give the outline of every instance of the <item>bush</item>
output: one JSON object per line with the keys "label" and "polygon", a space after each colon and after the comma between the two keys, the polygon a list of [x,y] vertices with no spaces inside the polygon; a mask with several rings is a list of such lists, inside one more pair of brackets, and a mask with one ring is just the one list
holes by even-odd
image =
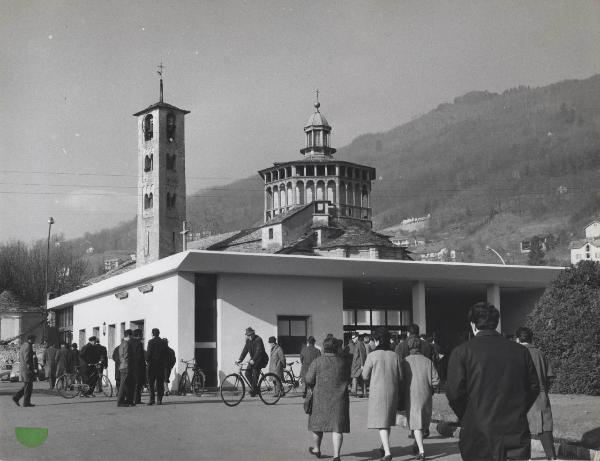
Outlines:
{"label": "bush", "polygon": [[576,266],[572,266],[561,273],[557,279],[546,290],[528,317],[528,325],[534,332],[534,342],[546,355],[553,367],[556,377],[551,392],[596,395],[600,395],[600,266],[599,262],[583,261]]}

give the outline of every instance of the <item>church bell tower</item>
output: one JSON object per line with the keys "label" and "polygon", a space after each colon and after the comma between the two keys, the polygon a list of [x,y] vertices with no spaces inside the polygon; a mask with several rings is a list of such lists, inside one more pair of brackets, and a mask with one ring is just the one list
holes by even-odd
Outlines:
{"label": "church bell tower", "polygon": [[163,67],[161,62],[158,73],[160,77],[160,97],[158,102],[132,115],[137,116],[138,148],[138,196],[137,219],[137,267],[182,251],[182,239],[180,233],[183,223],[186,219],[185,147],[184,126],[184,116],[190,112],[163,102]]}

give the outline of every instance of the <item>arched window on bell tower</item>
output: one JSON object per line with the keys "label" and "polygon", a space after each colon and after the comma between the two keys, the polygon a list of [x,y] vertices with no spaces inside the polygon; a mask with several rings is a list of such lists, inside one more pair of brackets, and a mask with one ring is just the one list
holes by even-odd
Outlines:
{"label": "arched window on bell tower", "polygon": [[153,154],[148,154],[150,155],[146,155],[144,159],[144,172],[149,172],[153,170]]}
{"label": "arched window on bell tower", "polygon": [[167,114],[167,118],[166,129],[167,138],[171,143],[174,139],[176,126],[174,113],[171,112]]}
{"label": "arched window on bell tower", "polygon": [[144,117],[143,129],[144,131],[144,140],[147,141],[151,140],[153,137],[153,118],[152,114],[149,114]]}

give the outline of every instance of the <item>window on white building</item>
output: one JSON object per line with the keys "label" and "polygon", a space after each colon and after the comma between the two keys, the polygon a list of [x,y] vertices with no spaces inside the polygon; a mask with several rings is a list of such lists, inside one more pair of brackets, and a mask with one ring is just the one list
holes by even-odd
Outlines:
{"label": "window on white building", "polygon": [[278,342],[285,354],[299,354],[307,338],[308,316],[277,316],[277,332]]}

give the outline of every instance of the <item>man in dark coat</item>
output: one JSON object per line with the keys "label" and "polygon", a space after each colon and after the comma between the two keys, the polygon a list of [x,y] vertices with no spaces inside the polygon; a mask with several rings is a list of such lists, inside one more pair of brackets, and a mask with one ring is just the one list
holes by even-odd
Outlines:
{"label": "man in dark coat", "polygon": [[120,372],[120,358],[119,351],[120,345],[119,345],[114,348],[112,355],[112,358],[115,363],[115,389],[118,394],[121,379]]}
{"label": "man in dark coat", "polygon": [[[104,370],[108,368],[108,363],[107,348],[101,344],[97,338],[95,344],[96,353],[99,358],[99,362],[102,364],[102,368],[98,370],[99,377],[102,375]],[[98,392],[101,392],[101,383],[99,378],[98,383]]]}
{"label": "man in dark coat", "polygon": [[132,362],[132,349],[131,342],[132,330],[130,329],[125,330],[123,339],[118,347],[120,382],[119,386],[117,402],[117,406],[122,407],[135,406],[134,399],[134,386]]}
{"label": "man in dark coat", "polygon": [[317,357],[321,356],[321,351],[315,347],[315,339],[312,335],[308,339],[306,347],[303,348],[300,354],[300,362],[301,364],[300,377],[304,383],[303,397],[306,398],[307,392],[307,386],[305,380],[306,373],[310,365]]}
{"label": "man in dark coat", "polygon": [[352,356],[351,369],[350,373],[352,380],[352,394],[354,397],[358,397],[357,389],[360,382],[361,392],[360,397],[365,397],[365,384],[362,379],[362,369],[366,359],[367,353],[365,344],[356,331],[352,335],[351,341],[348,346],[348,353]]}
{"label": "man in dark coat", "polygon": [[[152,328],[152,338],[148,342],[147,352],[148,378],[150,394],[150,400],[148,405],[155,405],[155,400],[158,405],[162,405],[162,400],[164,393],[164,371],[166,366],[167,356],[166,344],[160,337],[160,332],[158,328]],[[157,401],[155,399],[157,393]]]}
{"label": "man in dark coat", "polygon": [[455,348],[450,357],[446,393],[449,403],[461,422],[461,428],[459,446],[463,461],[486,460],[503,461],[507,459],[526,460],[530,458],[530,450],[531,438],[526,414],[538,396],[540,388],[536,370],[528,350],[516,343],[506,339],[496,331],[500,316],[498,309],[486,302],[480,302],[470,308],[468,317],[475,337]]}
{"label": "man in dark coat", "polygon": [[172,369],[176,363],[176,358],[175,351],[169,347],[167,338],[163,338],[165,345],[166,355],[165,370],[164,374],[165,388],[165,395],[170,395],[169,388],[168,386],[170,382],[170,377]]}
{"label": "man in dark coat", "polygon": [[132,352],[132,375],[134,382],[134,404],[142,404],[141,399],[142,390],[146,382],[146,370],[145,353],[142,341],[142,329],[137,329],[133,331],[133,335],[130,340]]}
{"label": "man in dark coat", "polygon": [[265,351],[264,345],[262,340],[251,327],[248,327],[245,334],[246,338],[245,346],[242,351],[238,361],[238,364],[242,362],[247,354],[250,354],[249,366],[246,368],[245,375],[252,386],[250,393],[252,397],[256,395],[257,384],[260,373],[260,370],[266,366],[268,362],[268,356]]}
{"label": "man in dark coat", "polygon": [[542,352],[532,344],[533,334],[532,330],[526,327],[520,327],[516,332],[516,339],[518,343],[526,347],[531,355],[540,383],[540,392],[536,400],[527,414],[530,432],[538,436],[542,445],[548,460],[552,460],[556,459],[553,435],[553,420],[550,402],[548,395],[548,390],[555,376],[551,366]]}
{"label": "man in dark coat", "polygon": [[72,343],[69,352],[69,368],[66,370],[70,373],[73,373],[75,370],[75,368],[79,368],[80,363],[79,352],[77,343]]}
{"label": "man in dark coat", "polygon": [[35,335],[29,335],[26,342],[21,346],[19,355],[20,365],[20,381],[24,383],[23,386],[12,398],[14,402],[17,406],[20,406],[19,401],[23,396],[24,402],[23,407],[31,407],[36,406],[31,403],[31,396],[33,388],[33,381],[35,378],[34,354],[32,345],[35,341]]}
{"label": "man in dark coat", "polygon": [[[410,353],[407,343],[407,341],[400,341],[396,348],[395,352],[399,355],[401,359],[405,359]],[[433,350],[431,344],[424,339],[422,339],[421,348],[421,354],[433,361]],[[419,331],[420,331],[419,325],[415,324],[410,324],[407,331],[409,337],[420,337]]]}
{"label": "man in dark coat", "polygon": [[87,395],[92,395],[95,389],[98,379],[98,375],[95,368],[96,364],[101,360],[95,345],[97,337],[93,336],[88,339],[88,343],[82,347],[79,353],[80,362],[79,363],[80,373],[84,383],[88,384],[89,388]]}
{"label": "man in dark coat", "polygon": [[65,342],[61,342],[59,348],[56,353],[56,364],[57,362],[56,376],[59,377],[70,369],[70,352]]}
{"label": "man in dark coat", "polygon": [[57,366],[56,355],[58,351],[54,345],[50,343],[44,352],[42,361],[42,365],[44,368],[45,376],[48,380],[50,389],[54,389],[56,381],[56,370]]}

